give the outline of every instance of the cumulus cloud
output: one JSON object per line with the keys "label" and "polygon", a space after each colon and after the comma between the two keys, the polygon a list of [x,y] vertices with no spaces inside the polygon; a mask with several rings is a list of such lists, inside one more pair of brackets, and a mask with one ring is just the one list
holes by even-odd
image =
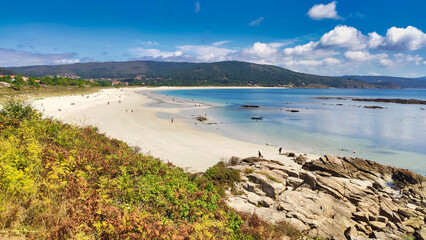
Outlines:
{"label": "cumulus cloud", "polygon": [[317,48],[318,44],[318,42],[314,42],[312,41],[308,43],[303,45],[298,45],[294,47],[290,48],[285,48],[283,51],[285,55],[290,56],[298,56],[302,57],[311,58],[326,57],[336,55],[339,53],[337,52],[332,50]]}
{"label": "cumulus cloud", "polygon": [[386,54],[371,54],[367,51],[348,51],[344,53],[344,55],[347,59],[355,61],[368,61],[372,60],[379,59],[379,60],[387,58],[389,56]]}
{"label": "cumulus cloud", "polygon": [[77,63],[81,61],[80,59],[76,58],[76,53],[49,54],[38,53],[34,53],[30,52],[17,50],[5,49],[0,48],[0,66],[7,67],[19,66],[42,65],[53,65],[62,64]]}
{"label": "cumulus cloud", "polygon": [[260,25],[260,24],[264,19],[264,17],[261,17],[255,20],[250,22],[249,25],[252,26],[256,26]]}
{"label": "cumulus cloud", "polygon": [[284,45],[283,43],[272,43],[266,44],[268,43],[255,42],[252,47],[243,49],[242,52],[244,54],[253,55],[259,57],[265,58],[270,57],[278,52],[278,48]]}
{"label": "cumulus cloud", "polygon": [[369,48],[377,48],[384,45],[385,38],[381,36],[375,32],[372,32],[368,34],[368,42],[367,44]]}
{"label": "cumulus cloud", "polygon": [[336,6],[337,2],[335,1],[332,2],[328,4],[318,4],[313,6],[307,13],[309,17],[315,20],[330,19],[341,19],[341,17],[337,15]]}
{"label": "cumulus cloud", "polygon": [[194,12],[197,13],[201,11],[201,6],[199,2],[195,2],[195,7]]}
{"label": "cumulus cloud", "polygon": [[353,27],[343,25],[339,25],[332,30],[324,34],[319,41],[319,44],[323,47],[336,47],[347,48],[353,50],[358,50],[363,49],[367,46],[368,38],[360,32],[360,31]]}
{"label": "cumulus cloud", "polygon": [[392,27],[387,30],[386,37],[387,47],[391,48],[395,50],[405,50],[407,49],[412,51],[417,50],[425,46],[426,46],[426,34],[420,30],[411,26],[406,27],[408,28],[402,28]]}

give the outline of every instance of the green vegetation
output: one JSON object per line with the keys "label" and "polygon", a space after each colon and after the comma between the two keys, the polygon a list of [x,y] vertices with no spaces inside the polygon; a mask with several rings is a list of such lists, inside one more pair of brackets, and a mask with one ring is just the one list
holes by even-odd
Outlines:
{"label": "green vegetation", "polygon": [[227,166],[224,161],[221,161],[214,166],[208,169],[204,174],[204,175],[207,179],[211,180],[217,184],[217,185],[232,186],[234,182],[237,182],[241,180],[240,171],[233,169],[229,169],[225,167]]}
{"label": "green vegetation", "polygon": [[260,221],[255,215],[238,214],[228,209],[219,193],[220,189],[215,186],[216,181],[228,183],[240,179],[236,172],[228,171],[222,176],[223,164],[219,164],[206,172],[206,177],[188,173],[170,164],[165,164],[155,158],[137,153],[123,142],[100,135],[94,127],[79,128],[49,119],[43,119],[40,114],[27,105],[14,101],[7,101],[0,112],[0,228],[1,232],[34,239],[280,239],[282,230]]}
{"label": "green vegetation", "polygon": [[14,71],[4,68],[0,67],[0,75],[14,75],[15,73]]}
{"label": "green vegetation", "polygon": [[275,66],[254,64],[245,62],[231,61],[211,63],[187,63],[165,62],[141,61],[132,61],[130,62],[81,63],[68,65],[44,66],[14,67],[10,69],[19,73],[32,76],[56,75],[65,73],[78,75],[84,78],[122,78],[131,85],[156,86],[268,86],[285,86],[319,88],[333,87],[338,88],[380,88],[389,86],[373,83],[369,84],[356,79],[351,79],[335,77],[330,77],[299,73]]}

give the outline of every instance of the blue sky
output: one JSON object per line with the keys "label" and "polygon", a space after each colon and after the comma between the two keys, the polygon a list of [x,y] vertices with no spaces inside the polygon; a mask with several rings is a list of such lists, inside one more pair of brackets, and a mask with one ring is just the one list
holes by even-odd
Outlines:
{"label": "blue sky", "polygon": [[96,61],[117,61],[142,60],[207,62],[237,60],[276,65],[297,71],[326,75],[360,74],[365,75],[388,75],[413,77],[426,76],[426,4],[424,0],[389,1],[377,0],[331,1],[291,0],[263,1],[256,0],[210,1],[168,1],[164,0],[138,1],[129,0],[75,1],[24,1],[3,1],[0,18],[0,66],[13,66],[72,63]]}

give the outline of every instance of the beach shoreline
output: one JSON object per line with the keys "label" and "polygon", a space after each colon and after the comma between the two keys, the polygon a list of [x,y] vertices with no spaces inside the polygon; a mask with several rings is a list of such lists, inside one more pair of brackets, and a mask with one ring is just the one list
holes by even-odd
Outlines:
{"label": "beach shoreline", "polygon": [[[34,100],[32,104],[46,116],[58,119],[68,123],[80,126],[92,125],[97,127],[100,132],[123,141],[132,146],[137,146],[145,154],[150,154],[166,162],[171,162],[175,165],[193,172],[203,171],[222,160],[226,160],[234,156],[242,158],[256,156],[260,150],[264,158],[276,160],[293,167],[300,168],[290,157],[278,154],[278,146],[271,146],[252,143],[235,139],[210,131],[202,130],[190,125],[192,115],[201,109],[210,107],[209,105],[197,102],[196,103],[182,99],[177,99],[169,96],[152,93],[161,90],[184,89],[203,89],[207,87],[171,87],[143,88],[128,88],[106,89],[92,94],[54,97]],[[308,159],[315,159],[319,156],[307,154]],[[284,148],[282,152],[291,152],[291,149]],[[185,115],[180,114],[185,110]]]}

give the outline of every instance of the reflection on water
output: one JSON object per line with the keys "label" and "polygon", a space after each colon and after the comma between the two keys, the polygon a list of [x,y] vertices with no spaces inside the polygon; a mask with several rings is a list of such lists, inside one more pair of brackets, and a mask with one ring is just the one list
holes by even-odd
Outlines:
{"label": "reflection on water", "polygon": [[[330,153],[340,155],[363,157],[383,163],[411,169],[422,174],[426,174],[426,112],[423,105],[409,105],[388,103],[358,102],[352,101],[350,97],[369,98],[397,98],[426,100],[426,90],[389,90],[321,89],[201,89],[192,91],[189,95],[187,90],[181,90],[161,91],[162,94],[205,102],[221,107],[208,109],[209,115],[214,116],[216,120],[227,124],[220,125],[220,133],[233,137],[263,144],[267,143],[284,146],[299,151],[320,154]],[[241,104],[259,105],[260,108],[241,109]],[[263,116],[265,121],[251,121],[249,116]],[[319,99],[315,97],[345,97],[342,99]],[[363,106],[380,106],[384,109],[370,109]],[[291,112],[287,110],[299,110],[299,112]]]}

